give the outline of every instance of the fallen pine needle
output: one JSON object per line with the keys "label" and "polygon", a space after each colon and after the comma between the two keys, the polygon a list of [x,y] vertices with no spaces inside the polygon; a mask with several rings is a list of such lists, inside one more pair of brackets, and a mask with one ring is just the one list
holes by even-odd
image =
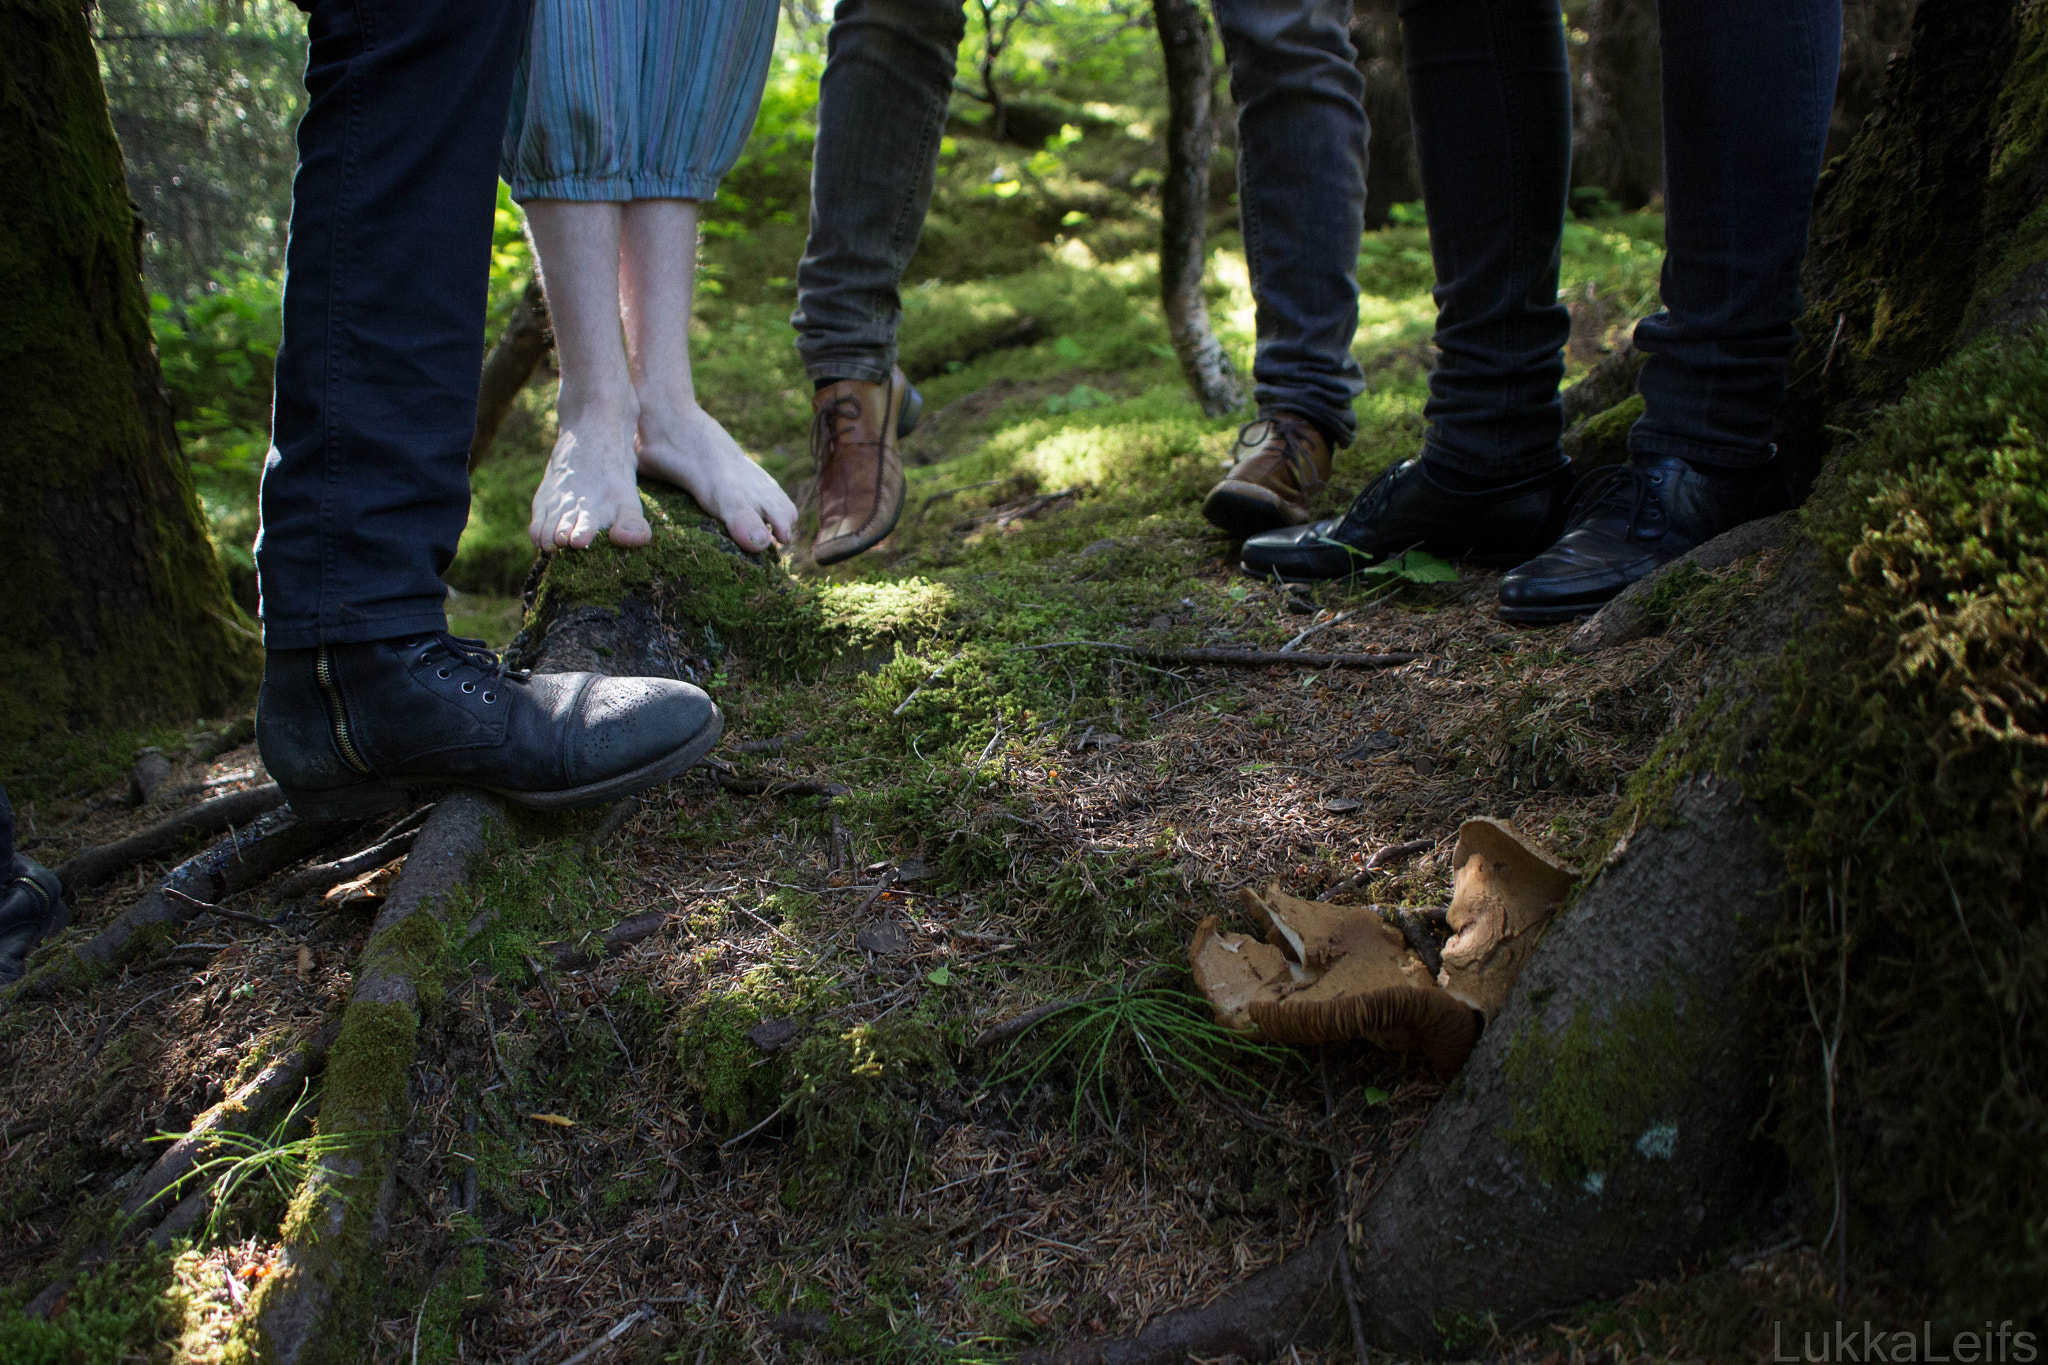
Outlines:
{"label": "fallen pine needle", "polygon": [[575,1121],[565,1116],[551,1113],[534,1113],[527,1116],[532,1120],[559,1127],[566,1128],[575,1126]]}

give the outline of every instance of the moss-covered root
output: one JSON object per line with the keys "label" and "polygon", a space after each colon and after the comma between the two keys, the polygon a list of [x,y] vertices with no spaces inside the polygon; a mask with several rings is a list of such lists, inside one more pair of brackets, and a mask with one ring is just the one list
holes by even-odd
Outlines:
{"label": "moss-covered root", "polygon": [[235,1346],[236,1356],[285,1365],[354,1358],[357,1334],[340,1327],[359,1310],[373,1274],[370,1259],[393,1179],[393,1160],[408,1120],[407,1077],[415,1052],[421,998],[437,992],[447,939],[444,918],[451,893],[464,881],[497,808],[484,797],[459,792],[444,799],[422,830],[365,949],[329,1060],[320,1121],[322,1135],[344,1139],[346,1143],[314,1164],[287,1213],[277,1274],[266,1280],[244,1317]]}
{"label": "moss-covered root", "polygon": [[174,945],[178,928],[194,919],[205,906],[254,886],[334,841],[346,827],[300,821],[286,809],[274,809],[204,852],[181,863],[160,883],[84,943],[61,943],[38,954],[28,973],[0,1000],[0,1008],[48,997],[62,990],[89,984],[113,969]]}

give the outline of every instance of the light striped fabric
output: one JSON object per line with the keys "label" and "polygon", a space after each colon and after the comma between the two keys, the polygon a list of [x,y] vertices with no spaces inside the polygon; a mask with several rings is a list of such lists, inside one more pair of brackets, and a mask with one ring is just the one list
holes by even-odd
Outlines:
{"label": "light striped fabric", "polygon": [[741,150],[758,111],[778,17],[778,0],[538,0],[517,77],[500,170],[515,199],[618,201],[652,198],[710,199]]}

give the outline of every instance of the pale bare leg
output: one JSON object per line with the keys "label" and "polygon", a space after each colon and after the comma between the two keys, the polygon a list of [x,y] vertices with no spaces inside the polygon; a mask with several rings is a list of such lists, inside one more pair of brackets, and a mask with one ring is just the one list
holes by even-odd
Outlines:
{"label": "pale bare leg", "polygon": [[637,493],[634,437],[639,411],[621,332],[619,262],[621,207],[618,203],[539,200],[525,206],[548,301],[562,375],[558,398],[558,438],[534,500],[529,533],[536,546],[550,552],[562,547],[585,548],[607,529],[614,544],[633,546],[648,544],[652,535]]}
{"label": "pale bare leg", "polygon": [[741,450],[728,433],[695,400],[689,357],[689,330],[696,263],[697,203],[689,200],[635,200],[624,205],[621,238],[622,307],[634,390],[638,399],[638,462],[641,470],[683,486],[705,510],[723,521],[736,543],[754,552],[791,541],[797,514],[794,504],[773,478]]}

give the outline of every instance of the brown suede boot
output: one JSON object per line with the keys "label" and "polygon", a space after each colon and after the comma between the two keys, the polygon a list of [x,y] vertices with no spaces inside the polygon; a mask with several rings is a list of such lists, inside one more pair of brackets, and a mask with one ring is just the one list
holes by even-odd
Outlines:
{"label": "brown suede boot", "polygon": [[835,564],[861,553],[887,536],[897,523],[905,496],[905,482],[897,440],[915,424],[919,399],[900,369],[895,369],[887,385],[848,379],[830,384],[814,393],[813,458],[818,471],[818,529],[812,553],[819,565]]}
{"label": "brown suede boot", "polygon": [[1276,412],[1244,426],[1231,452],[1235,462],[1226,475],[1208,494],[1201,509],[1206,519],[1239,538],[1312,521],[1311,500],[1328,485],[1332,459],[1325,439],[1312,423],[1292,413]]}

